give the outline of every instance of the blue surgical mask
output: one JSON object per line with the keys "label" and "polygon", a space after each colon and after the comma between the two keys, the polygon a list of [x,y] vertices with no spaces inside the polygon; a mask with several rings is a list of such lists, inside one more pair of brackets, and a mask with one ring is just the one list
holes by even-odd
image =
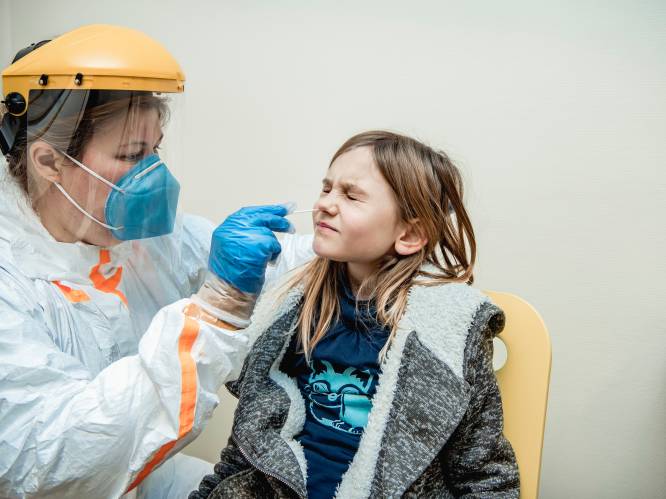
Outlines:
{"label": "blue surgical mask", "polygon": [[54,184],[76,208],[93,221],[110,230],[115,238],[121,240],[133,240],[161,236],[172,232],[176,215],[180,185],[156,153],[143,158],[135,165],[115,184],[105,179],[82,163],[63,152],[64,155],[77,165],[112,189],[105,204],[105,223],[95,218],[77,203],[58,182]]}

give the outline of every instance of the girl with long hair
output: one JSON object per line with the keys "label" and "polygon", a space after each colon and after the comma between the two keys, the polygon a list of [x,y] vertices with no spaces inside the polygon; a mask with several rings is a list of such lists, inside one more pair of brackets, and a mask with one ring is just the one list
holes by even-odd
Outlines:
{"label": "girl with long hair", "polygon": [[251,326],[254,343],[238,380],[227,385],[239,399],[232,435],[213,474],[205,477],[190,498],[255,497],[494,497],[519,497],[519,478],[514,452],[503,435],[502,405],[492,365],[492,337],[503,329],[504,315],[485,295],[471,287],[476,253],[474,231],[463,202],[463,184],[460,173],[447,155],[404,135],[374,130],[352,137],[337,150],[327,171],[313,217],[315,259],[290,276],[283,286],[259,304]]}

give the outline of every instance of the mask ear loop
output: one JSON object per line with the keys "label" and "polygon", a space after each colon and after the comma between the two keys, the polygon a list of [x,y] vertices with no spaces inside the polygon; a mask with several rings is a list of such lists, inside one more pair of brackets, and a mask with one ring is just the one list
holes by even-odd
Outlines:
{"label": "mask ear loop", "polygon": [[65,151],[58,151],[65,156],[71,161],[88,173],[111,188],[123,194],[125,193],[125,191],[100,175],[89,168],[79,161],[69,155]]}
{"label": "mask ear loop", "polygon": [[118,227],[112,226],[100,221],[90,214],[75,201],[65,190],[58,182],[54,182],[54,184],[65,197],[84,215],[91,220],[104,227],[110,230],[120,230],[124,228],[123,226]]}
{"label": "mask ear loop", "polygon": [[[58,189],[70,202],[74,206],[84,215],[101,226],[110,230],[120,230],[124,228],[124,226],[115,227],[107,224],[97,219],[89,213],[74,200],[58,182],[54,182],[54,184]],[[74,163],[85,171],[111,188],[119,192],[125,194],[124,190],[112,183],[84,165],[84,164],[72,157],[49,142],[45,141]]]}

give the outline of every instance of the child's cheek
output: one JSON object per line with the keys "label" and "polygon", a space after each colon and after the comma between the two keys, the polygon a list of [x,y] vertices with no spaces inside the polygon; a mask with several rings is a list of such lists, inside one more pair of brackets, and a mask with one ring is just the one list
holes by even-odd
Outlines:
{"label": "child's cheek", "polygon": [[349,227],[349,233],[351,237],[358,238],[368,238],[366,237],[379,229],[377,221],[373,219],[372,213],[358,209],[345,213],[346,216],[345,225]]}

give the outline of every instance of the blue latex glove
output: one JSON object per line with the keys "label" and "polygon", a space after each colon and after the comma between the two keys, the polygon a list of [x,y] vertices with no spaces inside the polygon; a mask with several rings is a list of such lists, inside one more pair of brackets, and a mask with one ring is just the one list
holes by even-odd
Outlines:
{"label": "blue latex glove", "polygon": [[288,214],[288,208],[282,205],[265,205],[267,206],[245,207],[232,214],[213,232],[209,262],[209,269],[221,279],[245,293],[258,294],[264,283],[266,267],[269,261],[275,260],[281,252],[281,247],[273,231],[286,232],[293,230],[291,224],[284,216]]}

